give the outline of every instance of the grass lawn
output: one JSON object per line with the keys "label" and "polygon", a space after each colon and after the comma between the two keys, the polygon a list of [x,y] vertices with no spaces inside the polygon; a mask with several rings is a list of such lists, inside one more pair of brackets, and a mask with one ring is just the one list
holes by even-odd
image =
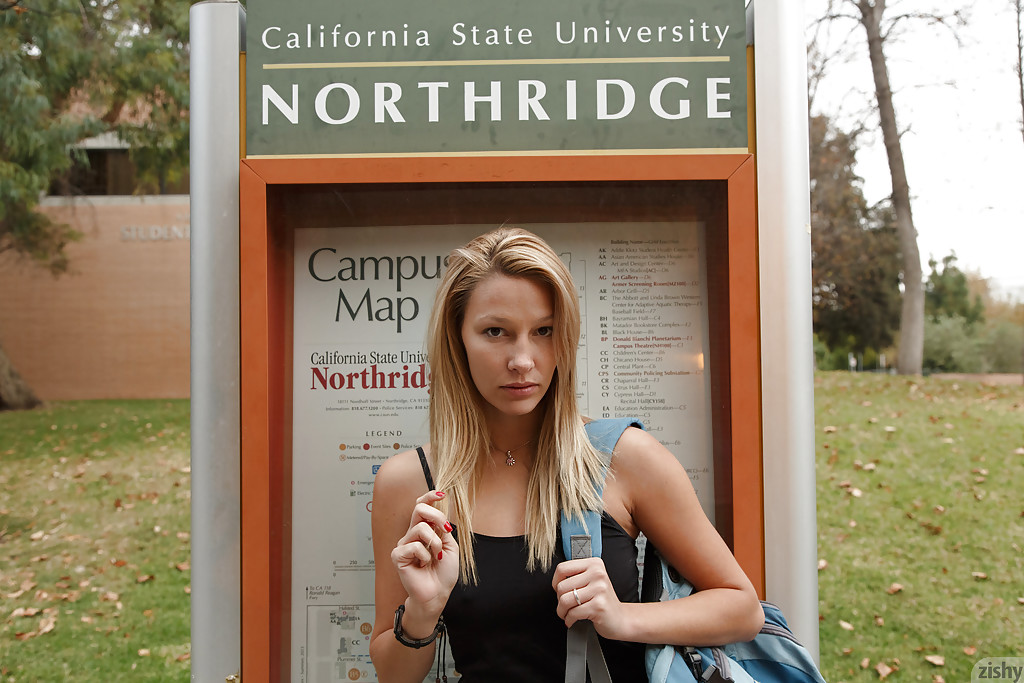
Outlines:
{"label": "grass lawn", "polygon": [[[826,373],[816,376],[817,478],[822,669],[828,681],[970,681],[972,665],[983,657],[1024,655],[1024,387],[866,374]],[[35,681],[187,681],[189,677],[189,500],[188,403],[184,401],[92,401],[61,403],[28,413],[0,413],[0,683]]]}
{"label": "grass lawn", "polygon": [[189,532],[190,528],[189,413],[188,401],[83,401],[57,404],[31,412],[0,414],[0,681],[43,681],[187,681],[189,677]]}
{"label": "grass lawn", "polygon": [[1020,385],[992,387],[970,382],[866,374],[828,373],[816,376],[816,442],[821,656],[823,671],[828,681],[912,680],[969,682],[974,663],[984,657],[1024,655],[1024,390]]}

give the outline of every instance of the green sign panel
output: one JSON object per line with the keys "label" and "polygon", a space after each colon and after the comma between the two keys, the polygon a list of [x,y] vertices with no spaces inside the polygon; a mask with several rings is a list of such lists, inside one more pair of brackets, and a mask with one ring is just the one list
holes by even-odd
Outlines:
{"label": "green sign panel", "polygon": [[403,0],[249,0],[247,14],[246,128],[248,157],[361,155],[658,153],[677,151],[743,152],[747,149],[746,44],[743,0],[608,0],[580,4],[533,0],[444,0],[432,3]]}

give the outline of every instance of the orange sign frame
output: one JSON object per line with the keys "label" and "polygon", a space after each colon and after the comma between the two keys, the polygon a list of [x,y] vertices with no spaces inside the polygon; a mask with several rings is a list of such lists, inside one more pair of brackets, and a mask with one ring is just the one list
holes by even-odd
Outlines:
{"label": "orange sign frame", "polygon": [[716,181],[724,187],[723,230],[709,231],[708,266],[712,303],[721,313],[712,317],[713,371],[713,400],[716,525],[763,598],[764,590],[764,530],[761,425],[761,392],[755,163],[752,154],[694,155],[487,156],[291,159],[242,159],[240,171],[241,479],[241,530],[242,674],[246,683],[288,680],[289,619],[291,410],[290,366],[293,236],[271,216],[269,195],[287,186],[442,183],[494,183]]}

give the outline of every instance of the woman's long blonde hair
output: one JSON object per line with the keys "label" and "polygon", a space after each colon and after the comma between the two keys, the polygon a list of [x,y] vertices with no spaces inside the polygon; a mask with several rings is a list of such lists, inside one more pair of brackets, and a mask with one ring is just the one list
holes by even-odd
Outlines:
{"label": "woman's long blonde hair", "polygon": [[491,440],[483,414],[483,400],[471,377],[461,332],[464,315],[470,296],[482,280],[496,274],[526,278],[549,287],[553,301],[555,322],[553,328],[556,368],[550,389],[538,408],[544,411],[535,458],[528,485],[525,524],[529,553],[528,570],[549,570],[555,549],[557,525],[563,508],[574,516],[585,510],[601,510],[601,501],[594,488],[603,468],[601,458],[588,441],[576,403],[576,354],[580,331],[580,310],[578,296],[569,271],[555,252],[538,236],[519,228],[503,227],[480,236],[452,252],[433,305],[427,340],[431,377],[429,422],[431,447],[438,489],[446,492],[447,517],[459,528],[461,581],[477,582],[472,523],[476,486],[491,449]]}

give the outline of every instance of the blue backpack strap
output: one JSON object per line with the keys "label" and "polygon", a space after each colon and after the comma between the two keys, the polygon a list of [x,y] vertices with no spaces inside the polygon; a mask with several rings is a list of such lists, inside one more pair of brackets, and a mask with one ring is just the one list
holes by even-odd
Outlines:
{"label": "blue backpack strap", "polygon": [[[586,511],[582,519],[570,518],[562,510],[561,519],[562,549],[567,559],[577,559],[589,557],[601,557],[602,549],[600,528],[601,514],[596,511]],[[643,429],[642,423],[632,418],[614,418],[591,421],[585,424],[585,430],[592,445],[604,458],[604,469],[600,480],[597,484],[597,493],[599,497],[603,490],[604,476],[610,463],[614,447],[624,431],[631,426]]]}
{"label": "blue backpack strap", "polygon": [[[567,650],[565,683],[585,683],[589,669],[590,680],[596,683],[612,683],[609,672],[596,631],[589,621],[578,621],[567,633]],[[569,517],[563,509],[561,516],[562,548],[567,560],[602,556],[601,519],[600,512],[592,510],[584,512],[582,519]],[[630,426],[644,427],[640,422],[630,419],[606,419],[587,423],[584,428],[593,446],[602,456],[603,466],[599,481],[595,482],[597,496],[602,494],[605,475],[610,464],[614,448],[622,433]]]}
{"label": "blue backpack strap", "polygon": [[632,418],[612,418],[608,419],[595,420],[585,424],[585,430],[593,446],[600,452],[610,455],[625,429],[632,426],[642,429],[646,429],[640,421]]}

